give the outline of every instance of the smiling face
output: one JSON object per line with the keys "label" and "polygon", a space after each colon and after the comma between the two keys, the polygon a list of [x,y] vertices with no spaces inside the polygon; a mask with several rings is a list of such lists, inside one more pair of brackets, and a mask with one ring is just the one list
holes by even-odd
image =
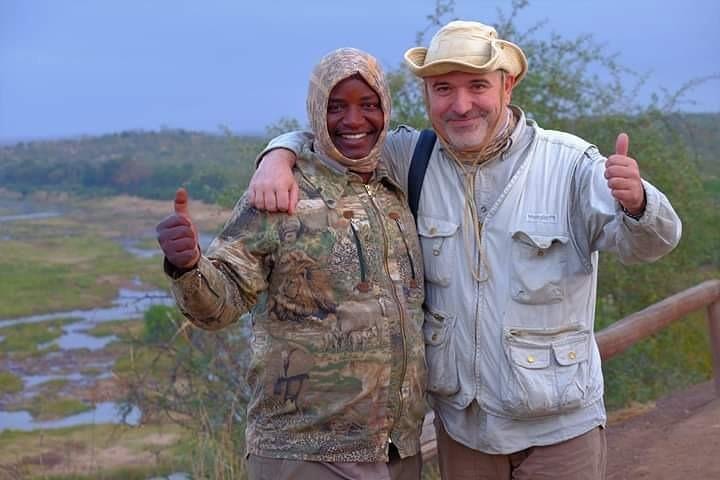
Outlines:
{"label": "smiling face", "polygon": [[337,83],[332,90],[329,97],[327,107],[327,129],[331,140],[340,153],[349,159],[361,159],[368,155],[376,143],[384,126],[384,115],[380,99],[376,92],[363,80],[358,76],[351,76]]}
{"label": "smiling face", "polygon": [[481,74],[455,72],[425,78],[431,122],[438,133],[457,151],[472,151],[478,149],[487,139],[488,134],[501,118],[510,99],[514,78],[509,75],[505,77],[498,71]]}

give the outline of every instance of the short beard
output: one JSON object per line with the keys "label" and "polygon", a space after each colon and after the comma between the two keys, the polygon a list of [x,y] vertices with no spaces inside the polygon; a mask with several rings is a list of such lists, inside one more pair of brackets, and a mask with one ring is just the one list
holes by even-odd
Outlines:
{"label": "short beard", "polygon": [[448,142],[453,149],[457,151],[475,151],[481,148],[484,143],[488,141],[488,135],[490,126],[487,120],[487,114],[485,113],[481,115],[481,123],[478,124],[475,129],[462,132],[455,132],[448,128],[445,129]]}

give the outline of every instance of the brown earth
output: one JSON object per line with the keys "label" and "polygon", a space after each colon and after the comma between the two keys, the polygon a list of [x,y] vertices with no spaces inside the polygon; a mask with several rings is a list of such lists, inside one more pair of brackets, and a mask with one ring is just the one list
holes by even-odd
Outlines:
{"label": "brown earth", "polygon": [[115,443],[112,438],[99,438],[97,444],[70,440],[49,442],[47,448],[38,453],[22,456],[16,463],[0,465],[0,480],[19,480],[31,476],[35,478],[50,478],[81,475],[85,478],[105,478],[103,473],[120,468],[154,467],[161,463],[161,459],[169,456],[168,451],[180,438],[178,433],[151,433],[142,438],[140,448],[137,444],[133,445],[107,444],[110,442]]}
{"label": "brown earth", "polygon": [[158,457],[170,446],[178,440],[178,436],[174,434],[153,434],[143,438],[144,449],[140,452],[127,446],[117,445],[101,448],[79,449],[71,455],[60,456],[51,464],[45,463],[44,475],[68,475],[82,473],[86,474],[99,473],[121,467],[138,466],[142,465],[149,466],[158,464]]}
{"label": "brown earth", "polygon": [[607,432],[608,452],[608,463],[607,480],[641,479],[664,480],[683,480],[720,479],[720,397],[716,397],[712,383],[708,382],[671,395],[657,401],[654,408],[628,419],[610,422]]}
{"label": "brown earth", "polygon": [[[122,195],[124,196],[106,197],[97,199],[95,206],[106,214],[110,212],[114,215],[140,222],[145,221],[153,226],[165,217],[173,212],[173,198],[164,201],[152,200]],[[213,231],[230,217],[231,210],[209,204],[190,198],[188,203],[192,220],[200,230]]]}

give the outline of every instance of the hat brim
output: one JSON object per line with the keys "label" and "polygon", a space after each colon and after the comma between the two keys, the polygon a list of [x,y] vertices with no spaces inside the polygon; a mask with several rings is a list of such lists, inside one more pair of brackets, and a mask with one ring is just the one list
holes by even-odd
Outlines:
{"label": "hat brim", "polygon": [[501,40],[496,40],[503,51],[503,55],[490,65],[486,64],[489,58],[468,56],[464,57],[441,59],[425,63],[428,48],[422,47],[415,47],[405,51],[404,58],[406,63],[413,74],[421,78],[426,77],[446,74],[455,71],[470,73],[486,73],[497,70],[503,70],[516,78],[515,84],[516,86],[525,75],[528,67],[526,58],[522,50],[513,43]]}

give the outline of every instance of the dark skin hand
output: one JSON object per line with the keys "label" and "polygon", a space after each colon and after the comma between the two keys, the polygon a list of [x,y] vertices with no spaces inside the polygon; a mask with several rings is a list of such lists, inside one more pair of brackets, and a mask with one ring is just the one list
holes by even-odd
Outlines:
{"label": "dark skin hand", "polygon": [[174,204],[175,213],[167,217],[158,224],[156,228],[158,242],[167,260],[174,266],[180,269],[193,269],[197,264],[201,255],[198,242],[197,230],[190,218],[188,207],[188,195],[184,188],[179,188],[176,193]]}

